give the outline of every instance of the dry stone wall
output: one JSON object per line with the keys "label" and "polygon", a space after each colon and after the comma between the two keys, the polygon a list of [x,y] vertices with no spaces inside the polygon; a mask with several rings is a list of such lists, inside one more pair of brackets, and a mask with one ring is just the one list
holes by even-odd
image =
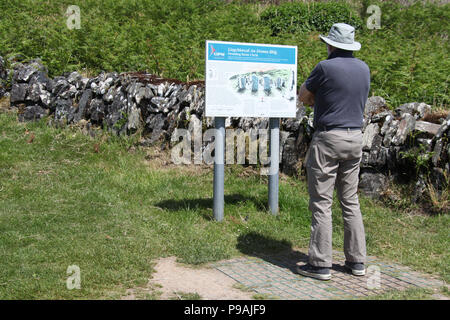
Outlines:
{"label": "dry stone wall", "polygon": [[[170,147],[172,134],[176,128],[192,129],[192,123],[201,123],[203,129],[213,127],[213,119],[204,117],[205,98],[203,82],[185,83],[176,80],[164,79],[146,73],[102,73],[95,77],[89,78],[74,72],[51,79],[45,67],[38,59],[25,64],[13,63],[11,69],[6,69],[4,59],[0,56],[0,97],[9,97],[12,108],[17,108],[19,121],[32,121],[48,116],[54,124],[71,124],[83,120],[90,126],[101,126],[117,134],[131,134],[140,130],[144,138],[142,145],[162,143]],[[450,129],[450,115],[434,123],[424,120],[432,109],[428,104],[415,102],[404,104],[391,111],[382,97],[370,97],[367,102],[364,117],[363,156],[361,162],[359,191],[374,198],[381,195],[390,181],[406,182],[417,179],[417,189],[412,200],[417,200],[423,191],[427,176],[438,191],[447,188],[450,153],[449,133]],[[299,103],[296,119],[281,119],[281,171],[290,175],[303,175],[304,160],[314,129],[312,125],[313,113],[308,113],[308,109]],[[226,126],[245,130],[268,128],[268,118],[227,118]]]}

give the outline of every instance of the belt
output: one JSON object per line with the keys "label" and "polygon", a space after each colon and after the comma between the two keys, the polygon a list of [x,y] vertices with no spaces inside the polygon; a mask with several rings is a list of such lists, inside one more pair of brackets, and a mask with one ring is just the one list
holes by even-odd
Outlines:
{"label": "belt", "polygon": [[352,127],[334,126],[324,126],[318,125],[316,129],[318,131],[323,131],[340,130],[352,131],[355,130],[361,130],[361,127]]}

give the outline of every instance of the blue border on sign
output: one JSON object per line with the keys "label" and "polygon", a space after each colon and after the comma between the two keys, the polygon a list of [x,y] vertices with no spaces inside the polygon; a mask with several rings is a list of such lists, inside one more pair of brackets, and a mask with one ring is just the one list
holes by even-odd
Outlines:
{"label": "blue border on sign", "polygon": [[227,61],[246,62],[265,63],[288,64],[296,64],[296,53],[295,48],[279,46],[248,45],[244,44],[231,44],[219,42],[208,42],[207,60],[214,61]]}

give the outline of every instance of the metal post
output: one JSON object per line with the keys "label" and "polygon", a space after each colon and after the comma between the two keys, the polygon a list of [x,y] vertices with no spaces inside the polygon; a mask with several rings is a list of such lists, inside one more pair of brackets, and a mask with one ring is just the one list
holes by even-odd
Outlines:
{"label": "metal post", "polygon": [[268,198],[268,202],[269,208],[272,214],[275,215],[277,214],[279,209],[278,205],[279,183],[279,122],[280,118],[269,118],[270,140],[270,168],[269,175]]}
{"label": "metal post", "polygon": [[214,164],[214,178],[213,201],[213,209],[214,217],[216,221],[222,221],[224,216],[224,162],[225,140],[225,117],[215,117],[215,127],[216,131],[215,138],[215,146],[214,153],[215,151]]}

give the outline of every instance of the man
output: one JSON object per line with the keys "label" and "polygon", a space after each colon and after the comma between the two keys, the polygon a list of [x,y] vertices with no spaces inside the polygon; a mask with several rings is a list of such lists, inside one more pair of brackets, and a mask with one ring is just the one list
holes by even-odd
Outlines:
{"label": "man", "polygon": [[327,37],[320,35],[320,39],[327,44],[328,59],[318,63],[300,89],[299,99],[306,104],[314,105],[314,125],[315,131],[308,151],[306,164],[309,193],[310,197],[309,208],[312,213],[311,235],[310,239],[308,264],[297,267],[297,271],[302,275],[322,280],[331,280],[332,254],[332,217],[331,210],[334,186],[336,186],[338,198],[340,202],[344,221],[344,251],[346,259],[345,266],[355,275],[365,275],[364,265],[366,254],[365,233],[357,194],[359,167],[362,154],[362,134],[363,114],[370,87],[370,69],[363,61],[353,57],[353,51],[359,50],[361,46],[359,42],[354,41],[354,28],[348,24],[338,23],[332,26]]}

